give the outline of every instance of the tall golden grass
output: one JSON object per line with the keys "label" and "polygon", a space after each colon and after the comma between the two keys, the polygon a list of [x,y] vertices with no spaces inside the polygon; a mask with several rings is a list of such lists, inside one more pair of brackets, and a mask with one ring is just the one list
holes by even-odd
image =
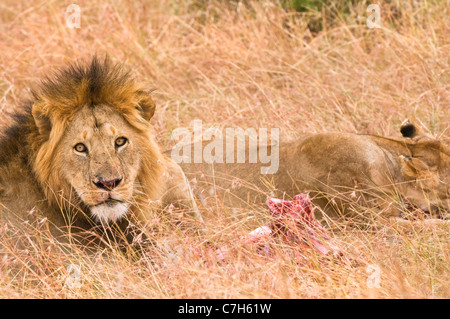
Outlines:
{"label": "tall golden grass", "polygon": [[[66,26],[64,13],[68,4],[57,1],[3,1],[0,5],[0,109],[3,114],[13,111],[29,93],[29,87],[36,84],[45,73],[76,59],[86,60],[94,54],[107,54],[133,69],[135,74],[153,89],[158,108],[153,121],[155,134],[162,149],[168,149],[175,143],[170,140],[171,131],[200,118],[204,124],[219,127],[279,127],[282,140],[292,139],[306,132],[340,131],[397,136],[401,120],[411,118],[433,136],[448,139],[450,122],[449,1],[393,1],[380,3],[382,29],[369,29],[366,25],[366,4],[350,5],[348,12],[336,15],[331,21],[323,12],[297,12],[284,8],[278,1],[145,1],[77,1],[82,11],[80,29],[71,29]],[[93,252],[75,242],[61,243],[49,234],[44,222],[24,223],[21,228],[0,224],[0,298],[371,298],[450,298],[449,256],[449,231],[447,227],[424,228],[420,223],[410,231],[387,225],[363,229],[336,222],[330,232],[349,257],[359,261],[357,265],[321,262],[312,254],[310,262],[295,264],[288,249],[279,246],[272,257],[261,256],[248,249],[236,247],[228,263],[217,263],[212,255],[199,258],[192,251],[199,242],[197,237],[168,230],[154,235],[155,245],[138,254],[118,249],[110,243]],[[204,210],[209,231],[203,240],[228,244],[250,230],[255,220],[262,220],[269,212],[251,210],[235,215],[218,202],[216,206]],[[80,286],[67,284],[72,275],[71,264],[80,267]],[[381,285],[377,288],[370,284],[374,269],[379,270]],[[320,21],[321,29],[311,33],[307,27],[313,20]],[[2,116],[0,124],[8,127],[8,116]]]}

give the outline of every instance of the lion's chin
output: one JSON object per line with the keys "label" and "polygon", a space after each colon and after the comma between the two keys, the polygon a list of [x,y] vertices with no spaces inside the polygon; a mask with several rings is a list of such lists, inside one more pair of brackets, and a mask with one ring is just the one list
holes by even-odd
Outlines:
{"label": "lion's chin", "polygon": [[107,201],[99,205],[89,207],[92,215],[97,222],[105,223],[119,221],[127,212],[129,208],[129,204],[122,202],[113,202]]}

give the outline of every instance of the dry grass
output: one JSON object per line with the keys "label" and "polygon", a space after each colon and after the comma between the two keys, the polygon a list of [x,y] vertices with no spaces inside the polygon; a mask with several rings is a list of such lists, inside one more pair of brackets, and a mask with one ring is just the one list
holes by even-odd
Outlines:
{"label": "dry grass", "polygon": [[[307,24],[312,15],[288,12],[273,1],[248,1],[246,5],[232,3],[181,1],[152,1],[148,4],[125,1],[77,1],[82,10],[81,29],[68,29],[64,22],[64,5],[57,1],[5,1],[0,4],[0,108],[3,113],[13,110],[28,93],[29,86],[37,82],[44,73],[75,59],[87,59],[94,53],[109,53],[114,61],[122,61],[135,70],[138,76],[156,90],[155,97],[159,107],[153,121],[158,141],[163,149],[171,148],[170,134],[173,129],[188,125],[194,118],[216,127],[280,127],[281,139],[291,139],[305,132],[341,131],[388,135],[396,135],[401,122],[406,116],[421,124],[431,135],[448,138],[450,130],[449,1],[396,1],[381,5],[382,29],[370,30],[365,23],[365,5],[354,5],[348,14],[331,21],[323,19],[323,30],[314,35],[308,31]],[[0,226],[0,298],[28,297],[35,298],[81,297],[86,298],[363,298],[449,298],[449,231],[444,226],[426,230],[419,225],[413,232],[405,232],[392,226],[377,228],[373,231],[355,229],[344,224],[335,225],[333,235],[349,256],[360,261],[357,266],[318,262],[313,255],[310,262],[300,265],[293,263],[289,252],[279,247],[274,258],[264,258],[244,249],[237,249],[228,265],[216,263],[212,257],[198,258],[192,255],[192,247],[200,241],[195,237],[168,231],[153,238],[160,244],[138,255],[121,251],[114,246],[91,253],[74,243],[62,244],[46,233],[43,222],[16,229],[6,225]],[[235,216],[219,205],[208,211],[209,241],[228,242],[250,230],[249,218],[258,218],[268,212],[249,211],[247,215]],[[72,289],[64,286],[70,264],[81,265],[81,288]],[[381,267],[381,288],[369,288],[367,266],[372,264]],[[8,117],[2,117],[0,124],[8,126]]]}

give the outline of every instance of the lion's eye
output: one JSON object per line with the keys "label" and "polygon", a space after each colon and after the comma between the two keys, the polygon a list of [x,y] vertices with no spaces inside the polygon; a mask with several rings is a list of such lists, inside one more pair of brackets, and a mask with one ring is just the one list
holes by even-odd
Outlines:
{"label": "lion's eye", "polygon": [[82,153],[83,153],[87,152],[87,148],[83,143],[79,143],[74,146],[75,151]]}
{"label": "lion's eye", "polygon": [[124,137],[120,137],[116,139],[115,144],[116,147],[120,147],[126,144],[128,140]]}

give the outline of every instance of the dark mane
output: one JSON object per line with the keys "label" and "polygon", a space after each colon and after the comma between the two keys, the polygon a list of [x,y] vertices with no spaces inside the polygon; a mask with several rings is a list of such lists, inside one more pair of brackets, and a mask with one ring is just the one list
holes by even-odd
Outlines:
{"label": "dark mane", "polygon": [[[26,137],[30,131],[30,124],[33,120],[31,114],[31,102],[27,102],[14,113],[10,118],[11,125],[5,129],[0,132],[0,165],[5,164],[13,157],[20,153],[21,148],[27,144]],[[26,158],[22,159],[27,162]]]}
{"label": "dark mane", "polygon": [[[125,70],[120,64],[113,64],[107,55],[102,61],[95,55],[89,64],[78,63],[74,63],[68,67],[64,68],[45,78],[37,90],[32,92],[36,100],[49,99],[53,105],[58,104],[62,106],[70,106],[91,105],[105,103],[117,102],[123,99],[120,95],[124,93],[125,89],[134,86],[134,80],[131,76],[129,71]],[[128,91],[127,93],[133,93]]]}

